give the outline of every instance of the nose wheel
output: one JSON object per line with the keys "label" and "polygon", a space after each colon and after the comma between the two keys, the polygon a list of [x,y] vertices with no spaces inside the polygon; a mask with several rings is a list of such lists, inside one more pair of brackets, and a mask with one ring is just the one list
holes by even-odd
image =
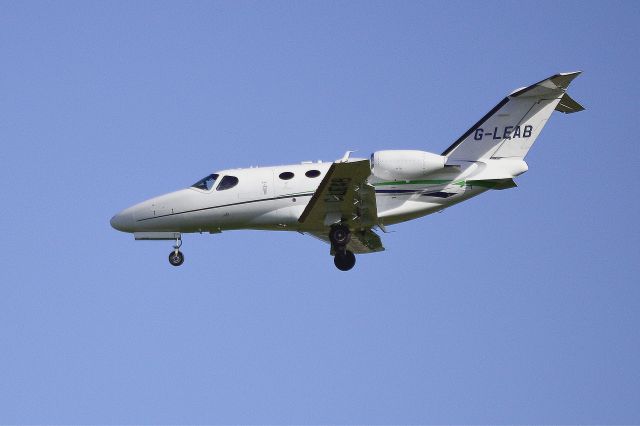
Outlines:
{"label": "nose wheel", "polygon": [[182,265],[184,261],[184,257],[183,253],[178,249],[182,246],[182,241],[180,236],[178,236],[175,243],[173,247],[174,249],[169,255],[169,261],[172,266],[178,266]]}
{"label": "nose wheel", "polygon": [[176,251],[172,251],[169,255],[169,261],[172,266],[179,266],[183,264],[184,260],[184,256],[182,252],[178,250],[174,250]]}

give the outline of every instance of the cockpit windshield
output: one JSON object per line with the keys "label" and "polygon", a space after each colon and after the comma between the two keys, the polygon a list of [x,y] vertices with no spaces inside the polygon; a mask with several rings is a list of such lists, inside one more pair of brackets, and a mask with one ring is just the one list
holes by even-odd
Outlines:
{"label": "cockpit windshield", "polygon": [[219,176],[218,174],[211,174],[193,184],[192,187],[199,189],[208,191],[212,189],[215,183]]}

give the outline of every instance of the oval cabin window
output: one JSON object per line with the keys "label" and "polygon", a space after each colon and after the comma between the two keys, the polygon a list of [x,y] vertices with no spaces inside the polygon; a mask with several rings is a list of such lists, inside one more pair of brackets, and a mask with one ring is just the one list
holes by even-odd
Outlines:
{"label": "oval cabin window", "polygon": [[294,173],[290,172],[284,172],[279,175],[279,177],[280,179],[285,180],[289,180],[293,178],[294,177]]}
{"label": "oval cabin window", "polygon": [[315,178],[317,177],[322,173],[318,170],[308,170],[305,174],[306,176],[310,178]]}

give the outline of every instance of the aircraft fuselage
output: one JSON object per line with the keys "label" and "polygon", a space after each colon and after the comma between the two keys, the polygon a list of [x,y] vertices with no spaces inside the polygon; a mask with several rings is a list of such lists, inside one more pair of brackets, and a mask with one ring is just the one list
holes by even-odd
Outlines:
{"label": "aircraft fuselage", "polygon": [[[280,166],[225,170],[218,172],[217,184],[228,175],[238,178],[237,185],[226,190],[202,189],[190,187],[149,199],[126,209],[113,217],[112,223],[115,228],[127,232],[218,232],[237,229],[280,230],[300,231],[308,230],[297,221],[332,163],[324,162]],[[484,192],[488,188],[466,183],[464,179],[474,165],[470,164],[464,170],[453,166],[450,171],[435,174],[426,180],[412,181],[387,181],[371,176],[369,182],[376,190],[377,213],[382,225],[391,225],[439,211],[449,206]],[[279,177],[284,173],[290,173],[294,176],[286,180]]]}

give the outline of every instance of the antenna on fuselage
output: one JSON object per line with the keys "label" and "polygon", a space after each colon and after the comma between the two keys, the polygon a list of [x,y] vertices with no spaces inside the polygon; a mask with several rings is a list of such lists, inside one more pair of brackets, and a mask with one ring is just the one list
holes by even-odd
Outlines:
{"label": "antenna on fuselage", "polygon": [[351,154],[357,151],[354,150],[352,151],[346,151],[346,152],[343,157],[339,160],[337,161],[343,163],[344,163],[348,162]]}

